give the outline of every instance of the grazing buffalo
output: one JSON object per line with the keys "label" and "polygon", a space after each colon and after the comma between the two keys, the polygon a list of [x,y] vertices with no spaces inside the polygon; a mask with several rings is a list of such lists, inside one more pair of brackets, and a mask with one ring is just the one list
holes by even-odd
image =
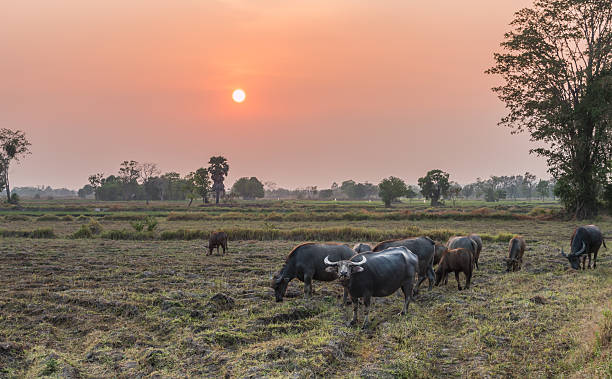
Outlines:
{"label": "grazing buffalo", "polygon": [[434,255],[434,248],[435,242],[428,237],[420,237],[416,238],[384,241],[375,246],[372,251],[377,252],[382,251],[391,247],[397,247],[404,246],[418,257],[418,275],[419,279],[415,287],[415,293],[416,295],[421,284],[427,277],[429,280],[429,290],[431,290],[435,281],[435,275],[433,267]]}
{"label": "grazing buffalo", "polygon": [[434,256],[433,265],[438,265],[440,261],[443,254],[448,250],[446,246],[442,245],[443,244],[436,243],[435,245],[435,249]]}
{"label": "grazing buffalo", "polygon": [[477,247],[476,252],[474,259],[476,267],[477,269],[478,267],[478,262],[480,254],[482,250],[483,245],[482,240],[480,236],[473,233],[467,236],[475,242],[476,242]]}
{"label": "grazing buffalo", "polygon": [[369,252],[356,255],[349,260],[334,260],[330,257],[325,257],[324,262],[329,266],[327,270],[337,275],[350,296],[353,304],[353,318],[349,324],[353,325],[357,323],[358,299],[362,297],[365,307],[365,316],[363,327],[367,327],[369,320],[369,310],[372,297],[383,297],[391,295],[401,287],[404,294],[404,306],[401,314],[406,314],[408,305],[413,295],[413,289],[414,279],[418,264],[418,257],[403,246],[390,248],[380,252]]}
{"label": "grazing buffalo", "polygon": [[602,244],[607,248],[604,238],[599,228],[593,224],[576,228],[571,239],[571,251],[569,255],[565,254],[562,247],[561,254],[568,259],[573,269],[580,269],[580,257],[582,256],[582,268],[584,271],[587,254],[589,259],[588,268],[591,268],[591,254],[593,254],[593,268],[596,268],[596,263],[598,251]]}
{"label": "grazing buffalo", "polygon": [[478,243],[473,239],[467,236],[455,236],[451,237],[447,243],[447,247],[449,250],[453,249],[462,248],[466,249],[472,253],[473,257],[473,263],[476,264],[476,268],[479,268],[476,261],[476,257],[478,253]]}
{"label": "grazing buffalo", "polygon": [[212,232],[209,238],[209,253],[205,255],[211,255],[213,251],[214,248],[217,248],[217,252],[219,255],[219,247],[222,247],[223,251],[223,254],[225,254],[227,247],[227,242],[228,238],[226,233],[224,232]]}
{"label": "grazing buffalo", "polygon": [[372,247],[369,244],[359,243],[355,245],[354,245],[353,249],[357,254],[361,253],[368,252],[372,251]]}
{"label": "grazing buffalo", "polygon": [[462,272],[466,275],[466,289],[469,289],[473,268],[473,257],[472,252],[467,249],[460,248],[448,250],[442,257],[436,272],[436,287],[444,277],[445,280],[449,273],[454,272],[457,282],[458,290],[462,290],[459,279],[459,273]]}
{"label": "grazing buffalo", "polygon": [[507,272],[512,271],[516,271],[520,270],[522,265],[524,252],[526,248],[526,244],[524,239],[519,236],[515,236],[510,240],[509,245],[509,253],[508,258],[504,259],[507,265]]}
{"label": "grazing buffalo", "polygon": [[[292,279],[297,277],[300,281],[304,282],[304,292],[306,297],[312,295],[312,280],[327,281],[332,281],[337,278],[336,274],[332,273],[326,271],[326,266],[323,261],[325,257],[336,260],[347,260],[355,254],[353,250],[348,246],[343,244],[331,244],[305,243],[294,248],[287,257],[284,265],[276,275],[272,279],[271,287],[275,290],[275,297],[277,302],[281,302],[285,294],[288,284]],[[346,290],[343,298],[346,303]]]}

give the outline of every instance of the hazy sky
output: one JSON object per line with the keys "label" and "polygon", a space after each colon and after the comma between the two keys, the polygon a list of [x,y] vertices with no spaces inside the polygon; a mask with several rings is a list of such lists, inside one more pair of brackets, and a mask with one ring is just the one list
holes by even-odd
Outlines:
{"label": "hazy sky", "polygon": [[[545,161],[527,153],[533,145],[527,135],[511,135],[509,129],[497,126],[505,107],[489,89],[499,80],[482,72],[493,64],[493,56],[515,11],[532,3],[525,0],[439,0],[435,1],[279,0],[164,0],[6,0],[0,6],[0,127],[24,130],[32,144],[32,154],[11,169],[12,186],[38,185],[81,187],[92,172],[116,173],[122,160],[158,163],[162,170],[184,174],[205,165],[211,155],[226,155],[230,165],[229,185],[240,176],[253,176],[290,188],[309,185],[327,186],[348,179],[375,182],[392,174],[413,183],[429,169],[440,168],[452,174],[450,178],[464,184],[482,176],[522,173],[527,170],[546,177]],[[234,88],[243,88],[247,96],[245,103],[235,104],[230,97]]]}

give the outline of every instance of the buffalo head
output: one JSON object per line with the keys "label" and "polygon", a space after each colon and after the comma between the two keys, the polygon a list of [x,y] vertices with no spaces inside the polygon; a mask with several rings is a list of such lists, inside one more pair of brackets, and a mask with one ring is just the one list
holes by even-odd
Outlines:
{"label": "buffalo head", "polygon": [[357,262],[354,262],[350,260],[343,260],[335,262],[331,262],[328,255],[324,260],[324,263],[330,267],[325,268],[327,272],[335,272],[340,280],[343,284],[348,282],[352,273],[362,272],[365,269],[361,266],[368,260],[365,256],[361,256],[361,260]]}
{"label": "buffalo head", "polygon": [[275,293],[276,302],[282,302],[290,279],[285,277],[279,273],[272,278],[271,283],[271,288],[274,289]]}
{"label": "buffalo head", "polygon": [[579,260],[580,256],[586,253],[586,245],[583,241],[582,243],[582,247],[579,251],[573,252],[568,255],[564,253],[563,248],[561,250],[561,255],[569,260],[570,264],[572,268],[577,270],[580,269],[580,264]]}

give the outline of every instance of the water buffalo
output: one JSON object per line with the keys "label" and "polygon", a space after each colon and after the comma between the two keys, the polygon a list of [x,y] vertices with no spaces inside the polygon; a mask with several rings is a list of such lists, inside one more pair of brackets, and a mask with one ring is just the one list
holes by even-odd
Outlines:
{"label": "water buffalo", "polygon": [[523,238],[519,236],[515,236],[510,240],[509,245],[509,253],[508,258],[503,259],[507,265],[507,272],[512,271],[516,271],[520,270],[522,265],[524,252],[526,248],[526,244]]}
{"label": "water buffalo", "polygon": [[478,253],[478,243],[473,239],[467,236],[455,236],[451,237],[447,243],[447,247],[449,250],[453,249],[462,248],[466,249],[472,253],[473,257],[473,263],[476,264],[476,268],[479,268],[476,261],[476,257]]}
{"label": "water buffalo", "polygon": [[404,294],[404,305],[401,314],[406,314],[408,305],[413,296],[413,287],[415,274],[418,266],[418,260],[417,256],[404,247],[400,247],[393,247],[380,252],[369,252],[356,255],[349,260],[332,260],[331,256],[324,259],[325,264],[330,266],[326,270],[337,275],[350,296],[353,304],[353,317],[349,325],[357,324],[358,299],[363,298],[365,309],[364,329],[368,326],[371,297],[384,297],[393,294],[397,289],[401,288]]}
{"label": "water buffalo", "polygon": [[477,247],[476,252],[474,259],[476,267],[477,269],[478,267],[478,262],[480,254],[482,250],[483,245],[482,240],[480,236],[473,233],[467,236],[475,242],[476,242]]}
{"label": "water buffalo", "polygon": [[378,252],[393,247],[397,247],[404,246],[418,257],[418,275],[419,279],[415,287],[415,293],[416,295],[421,284],[427,277],[429,280],[429,290],[431,290],[435,281],[435,275],[433,267],[434,255],[434,248],[435,242],[428,237],[418,237],[418,238],[391,240],[382,242],[376,245],[372,250],[374,252]]}
{"label": "water buffalo", "polygon": [[372,247],[368,244],[360,243],[354,245],[353,249],[357,254],[361,253],[368,252],[372,251]]}
{"label": "water buffalo", "polygon": [[227,242],[228,238],[226,233],[224,232],[212,232],[209,238],[209,253],[205,255],[211,255],[213,251],[214,248],[217,248],[217,252],[219,255],[219,247],[222,247],[223,251],[223,254],[225,254],[227,247]]}
{"label": "water buffalo", "polygon": [[435,249],[434,256],[433,265],[438,265],[444,252],[448,250],[446,246],[442,245],[443,244],[436,243],[435,245]]}
{"label": "water buffalo", "polygon": [[[341,260],[347,260],[355,254],[353,250],[348,246],[343,244],[334,244],[304,243],[294,248],[287,257],[284,265],[272,279],[271,287],[275,290],[275,297],[277,302],[281,302],[285,294],[288,284],[292,279],[297,277],[300,281],[304,282],[304,292],[306,297],[312,295],[312,280],[327,281],[332,281],[337,278],[336,274],[332,273],[326,271],[326,266],[323,261],[328,255],[330,259]],[[346,302],[346,290],[344,296],[344,302]]]}
{"label": "water buffalo", "polygon": [[445,252],[441,259],[436,272],[436,287],[444,277],[445,280],[449,273],[454,272],[457,282],[458,290],[462,290],[459,279],[459,273],[462,272],[466,275],[466,289],[469,289],[473,268],[473,255],[470,250],[462,248],[457,248]]}
{"label": "water buffalo", "polygon": [[569,255],[565,254],[562,247],[561,254],[568,259],[573,269],[580,269],[580,256],[582,256],[582,268],[584,271],[587,254],[589,259],[588,268],[591,268],[591,254],[593,254],[593,270],[596,266],[596,263],[598,251],[602,244],[607,248],[604,238],[599,228],[593,224],[576,228],[571,239],[571,251]]}

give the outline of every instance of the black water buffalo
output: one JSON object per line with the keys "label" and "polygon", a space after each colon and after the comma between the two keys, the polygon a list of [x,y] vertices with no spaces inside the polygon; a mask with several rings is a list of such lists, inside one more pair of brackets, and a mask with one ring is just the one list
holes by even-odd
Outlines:
{"label": "black water buffalo", "polygon": [[447,243],[447,248],[450,250],[460,248],[466,249],[472,253],[473,257],[473,262],[478,269],[477,259],[476,259],[478,252],[478,243],[473,239],[467,236],[455,236],[451,237]]}
{"label": "black water buffalo", "polygon": [[459,273],[462,272],[466,275],[466,289],[469,289],[474,264],[473,261],[473,253],[467,249],[461,248],[457,248],[445,252],[441,259],[436,272],[436,286],[439,285],[442,279],[446,279],[449,273],[454,272],[457,282],[458,290],[462,290],[459,279]]}
{"label": "black water buffalo", "polygon": [[353,249],[357,254],[361,253],[368,252],[372,251],[372,247],[368,244],[363,243],[359,243],[354,245]]}
{"label": "black water buffalo", "polygon": [[[332,273],[326,271],[326,266],[323,261],[325,257],[336,260],[347,260],[355,254],[353,250],[348,246],[343,244],[331,244],[305,243],[294,248],[287,257],[284,265],[272,279],[271,287],[275,290],[275,297],[277,302],[282,301],[286,291],[288,284],[292,279],[297,277],[300,281],[304,282],[304,292],[306,297],[312,295],[312,280],[327,281],[332,281],[337,278],[336,274]],[[346,303],[346,290],[343,298]]]}
{"label": "black water buffalo", "polygon": [[369,252],[356,255],[349,260],[332,260],[331,256],[324,259],[325,264],[329,265],[328,271],[337,275],[350,296],[353,304],[353,318],[349,324],[353,325],[357,323],[358,299],[362,297],[365,307],[365,316],[363,327],[367,327],[369,319],[369,310],[372,297],[383,297],[391,295],[401,287],[404,294],[404,305],[401,314],[406,314],[408,305],[413,296],[413,287],[415,274],[418,266],[418,257],[403,246],[401,247],[393,247],[380,252]]}
{"label": "black water buffalo", "polygon": [[435,249],[434,256],[433,265],[438,265],[440,261],[443,254],[448,250],[446,246],[442,245],[443,244],[436,243],[435,245]]}
{"label": "black water buffalo", "polygon": [[523,257],[526,246],[525,240],[519,236],[515,236],[510,240],[509,244],[509,248],[508,258],[504,259],[507,265],[507,272],[512,271],[516,271],[520,270],[523,262]]}
{"label": "black water buffalo", "polygon": [[228,238],[226,233],[224,232],[212,232],[209,238],[209,247],[208,245],[209,253],[205,255],[211,255],[213,251],[214,248],[217,248],[217,252],[219,255],[219,247],[222,247],[223,251],[223,254],[225,254],[227,248],[227,244]]}
{"label": "black water buffalo", "polygon": [[482,250],[483,246],[482,240],[480,236],[473,233],[467,236],[475,242],[476,242],[477,247],[476,252],[474,259],[476,267],[477,269],[478,267],[478,262],[480,254]]}
{"label": "black water buffalo", "polygon": [[427,277],[429,280],[429,290],[431,290],[435,281],[435,275],[433,267],[434,255],[434,248],[435,242],[428,237],[417,237],[419,238],[404,239],[384,241],[376,245],[372,250],[374,252],[378,252],[393,247],[397,247],[404,246],[418,257],[418,275],[419,279],[415,287],[415,293],[416,295],[421,284]]}
{"label": "black water buffalo", "polygon": [[565,254],[562,247],[561,254],[568,259],[573,269],[580,269],[580,256],[582,256],[582,268],[584,271],[587,254],[589,259],[588,268],[591,268],[591,254],[593,254],[593,268],[596,268],[596,263],[598,251],[602,244],[607,248],[604,238],[599,228],[593,224],[576,228],[571,239],[571,251],[569,255]]}

